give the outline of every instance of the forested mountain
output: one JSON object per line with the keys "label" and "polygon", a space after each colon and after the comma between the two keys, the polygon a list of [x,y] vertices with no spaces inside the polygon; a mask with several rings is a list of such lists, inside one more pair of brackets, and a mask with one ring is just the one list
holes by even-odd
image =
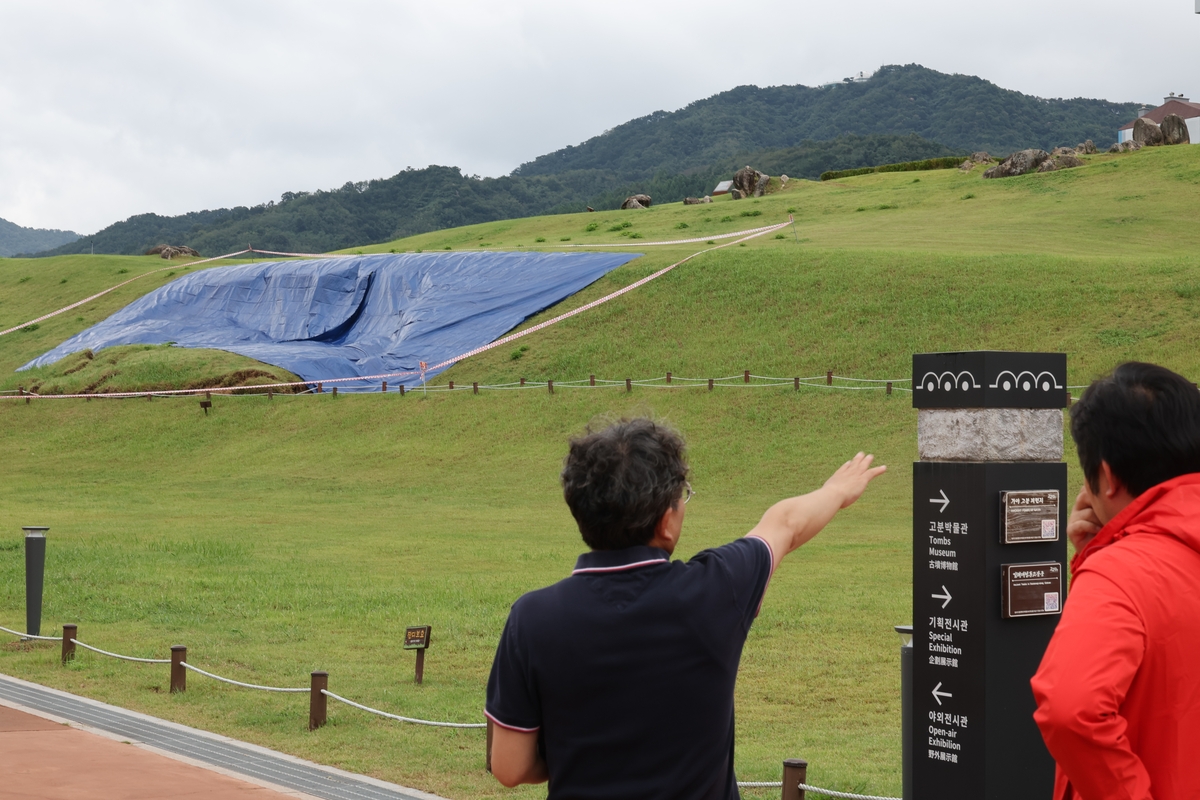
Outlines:
{"label": "forested mountain", "polygon": [[[645,192],[660,202],[677,201],[688,195],[703,195],[743,165],[737,158],[685,174],[662,173],[641,179],[625,179],[604,170],[578,170],[557,175],[515,176],[482,179],[464,176],[458,168],[435,166],[402,172],[390,178],[346,185],[334,191],[285,193],[281,199],[251,208],[218,209],[171,217],[141,214],[42,255],[89,252],[94,244],[96,253],[137,254],[158,243],[188,244],[207,256],[237,251],[251,244],[260,249],[295,252],[324,252],[450,227],[516,217],[584,210],[588,204],[597,209],[616,208],[630,193]],[[742,160],[777,174],[815,178],[823,171],[949,155],[951,150],[915,136],[850,136],[824,142],[806,142],[791,149],[748,154]]]}
{"label": "forested mountain", "polygon": [[867,80],[817,88],[801,86],[739,87],[671,112],[659,112],[630,121],[585,142],[524,163],[509,176],[479,179],[463,175],[457,167],[433,166],[327,191],[285,193],[278,203],[199,212],[169,218],[145,213],[39,255],[86,252],[134,254],[160,243],[187,244],[210,256],[252,245],[260,249],[319,252],[378,242],[435,229],[530,215],[617,207],[626,195],[643,191],[659,202],[677,201],[688,195],[702,195],[745,163],[772,174],[815,178],[822,172],[984,150],[1000,156],[1020,148],[1071,145],[1090,137],[1100,146],[1115,138],[1115,129],[1137,115],[1138,104],[1082,99],[1042,99],[1003,89],[976,77],[944,74],[916,65],[883,67]]}
{"label": "forested mountain", "polygon": [[743,86],[694,103],[676,112],[661,111],[630,121],[585,142],[540,157],[519,167],[513,174],[525,176],[553,174],[576,169],[606,169],[625,175],[662,171],[680,172],[752,151],[792,147],[805,140],[830,140],[844,134],[914,134],[960,151],[986,150],[1001,155],[1029,147],[1048,149],[1092,139],[1099,145],[1116,141],[1116,129],[1138,115],[1139,104],[1086,99],[1043,99],[1004,89],[974,76],[944,74],[916,65],[883,67],[867,80],[817,88],[798,85],[770,87]]}
{"label": "forested mountain", "polygon": [[50,249],[79,238],[79,234],[69,231],[53,229],[39,229],[23,227],[0,218],[0,257],[8,257],[20,253],[34,253]]}

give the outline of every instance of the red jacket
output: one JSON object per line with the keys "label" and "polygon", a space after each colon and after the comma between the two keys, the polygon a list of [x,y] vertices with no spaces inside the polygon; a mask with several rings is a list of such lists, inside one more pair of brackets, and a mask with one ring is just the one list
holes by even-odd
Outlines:
{"label": "red jacket", "polygon": [[1031,685],[1038,704],[1035,719],[1058,766],[1054,800],[1200,800],[1200,472],[1175,478],[1147,490],[1115,517],[1074,557],[1071,590],[1060,621]]}

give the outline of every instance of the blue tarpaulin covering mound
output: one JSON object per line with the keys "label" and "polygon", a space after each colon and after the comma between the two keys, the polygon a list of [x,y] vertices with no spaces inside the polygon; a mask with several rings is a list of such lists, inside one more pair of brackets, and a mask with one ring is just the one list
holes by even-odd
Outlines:
{"label": "blue tarpaulin covering mound", "polygon": [[[566,298],[638,255],[622,253],[488,253],[381,254],[350,258],[246,264],[194,272],[151,293],[20,368],[48,365],[74,352],[120,345],[174,343],[181,347],[219,349],[241,354],[291,371],[308,381],[418,370],[420,360],[432,366],[495,340],[530,316]],[[377,389],[377,381],[339,384],[345,391]],[[389,381],[414,386],[419,376]]]}

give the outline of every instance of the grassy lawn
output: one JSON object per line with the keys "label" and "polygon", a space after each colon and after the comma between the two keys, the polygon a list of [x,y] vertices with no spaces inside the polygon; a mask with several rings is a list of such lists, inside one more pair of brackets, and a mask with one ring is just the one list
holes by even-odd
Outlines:
{"label": "grassy lawn", "polygon": [[[169,644],[184,643],[196,665],[243,681],[301,687],[312,669],[328,669],[332,691],[397,714],[478,722],[488,667],[508,606],[520,593],[566,576],[582,546],[556,484],[567,437],[601,414],[654,413],[676,424],[689,439],[695,488],[679,556],[727,541],[750,529],[769,502],[813,487],[856,449],[872,449],[893,471],[778,572],[746,647],[738,689],[738,774],[744,780],[777,780],[781,758],[806,757],[814,784],[878,794],[899,794],[898,640],[890,626],[910,621],[911,462],[915,457],[915,415],[905,394],[781,388],[544,390],[516,392],[217,398],[206,418],[194,400],[0,403],[0,624],[21,628],[24,606],[20,525],[50,525],[45,625],[78,622],[82,641],[133,655],[165,657]],[[1159,361],[1196,379],[1200,374],[1200,233],[1191,222],[1200,196],[1200,148],[1177,147],[1099,158],[1074,171],[990,182],[954,171],[869,175],[826,184],[796,181],[763,199],[489,223],[361,249],[375,251],[538,247],[642,238],[709,236],[797,216],[797,230],[705,255],[613,303],[458,365],[437,379],[458,384],[682,375],[700,378],[740,374],[907,377],[913,351],[990,348],[1066,351],[1071,384],[1082,384],[1126,358]],[[308,734],[304,697],[245,692],[191,675],[187,695],[169,696],[167,668],[120,663],[87,653],[63,670],[54,648],[0,646],[0,671],[452,797],[540,796],[540,789],[507,792],[483,773],[483,733],[404,726],[332,704],[330,726]],[[80,257],[0,261],[0,330],[164,264],[156,258]],[[0,389],[84,376],[76,356],[33,376],[11,370],[164,282],[162,272],[30,330],[0,337]],[[265,366],[229,354],[136,346],[115,354],[137,380],[176,383]],[[646,247],[640,257],[527,325],[611,291],[695,251],[693,247]],[[423,687],[412,685],[412,656],[398,645],[403,628],[416,623],[435,627]],[[1072,452],[1071,491],[1080,486]]]}

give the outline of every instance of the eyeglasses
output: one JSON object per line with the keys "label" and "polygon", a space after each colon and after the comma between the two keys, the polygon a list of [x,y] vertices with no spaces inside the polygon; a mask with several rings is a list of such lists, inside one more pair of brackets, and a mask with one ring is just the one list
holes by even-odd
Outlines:
{"label": "eyeglasses", "polygon": [[691,486],[689,482],[685,481],[684,487],[686,492],[684,499],[684,504],[685,506],[696,493]]}

